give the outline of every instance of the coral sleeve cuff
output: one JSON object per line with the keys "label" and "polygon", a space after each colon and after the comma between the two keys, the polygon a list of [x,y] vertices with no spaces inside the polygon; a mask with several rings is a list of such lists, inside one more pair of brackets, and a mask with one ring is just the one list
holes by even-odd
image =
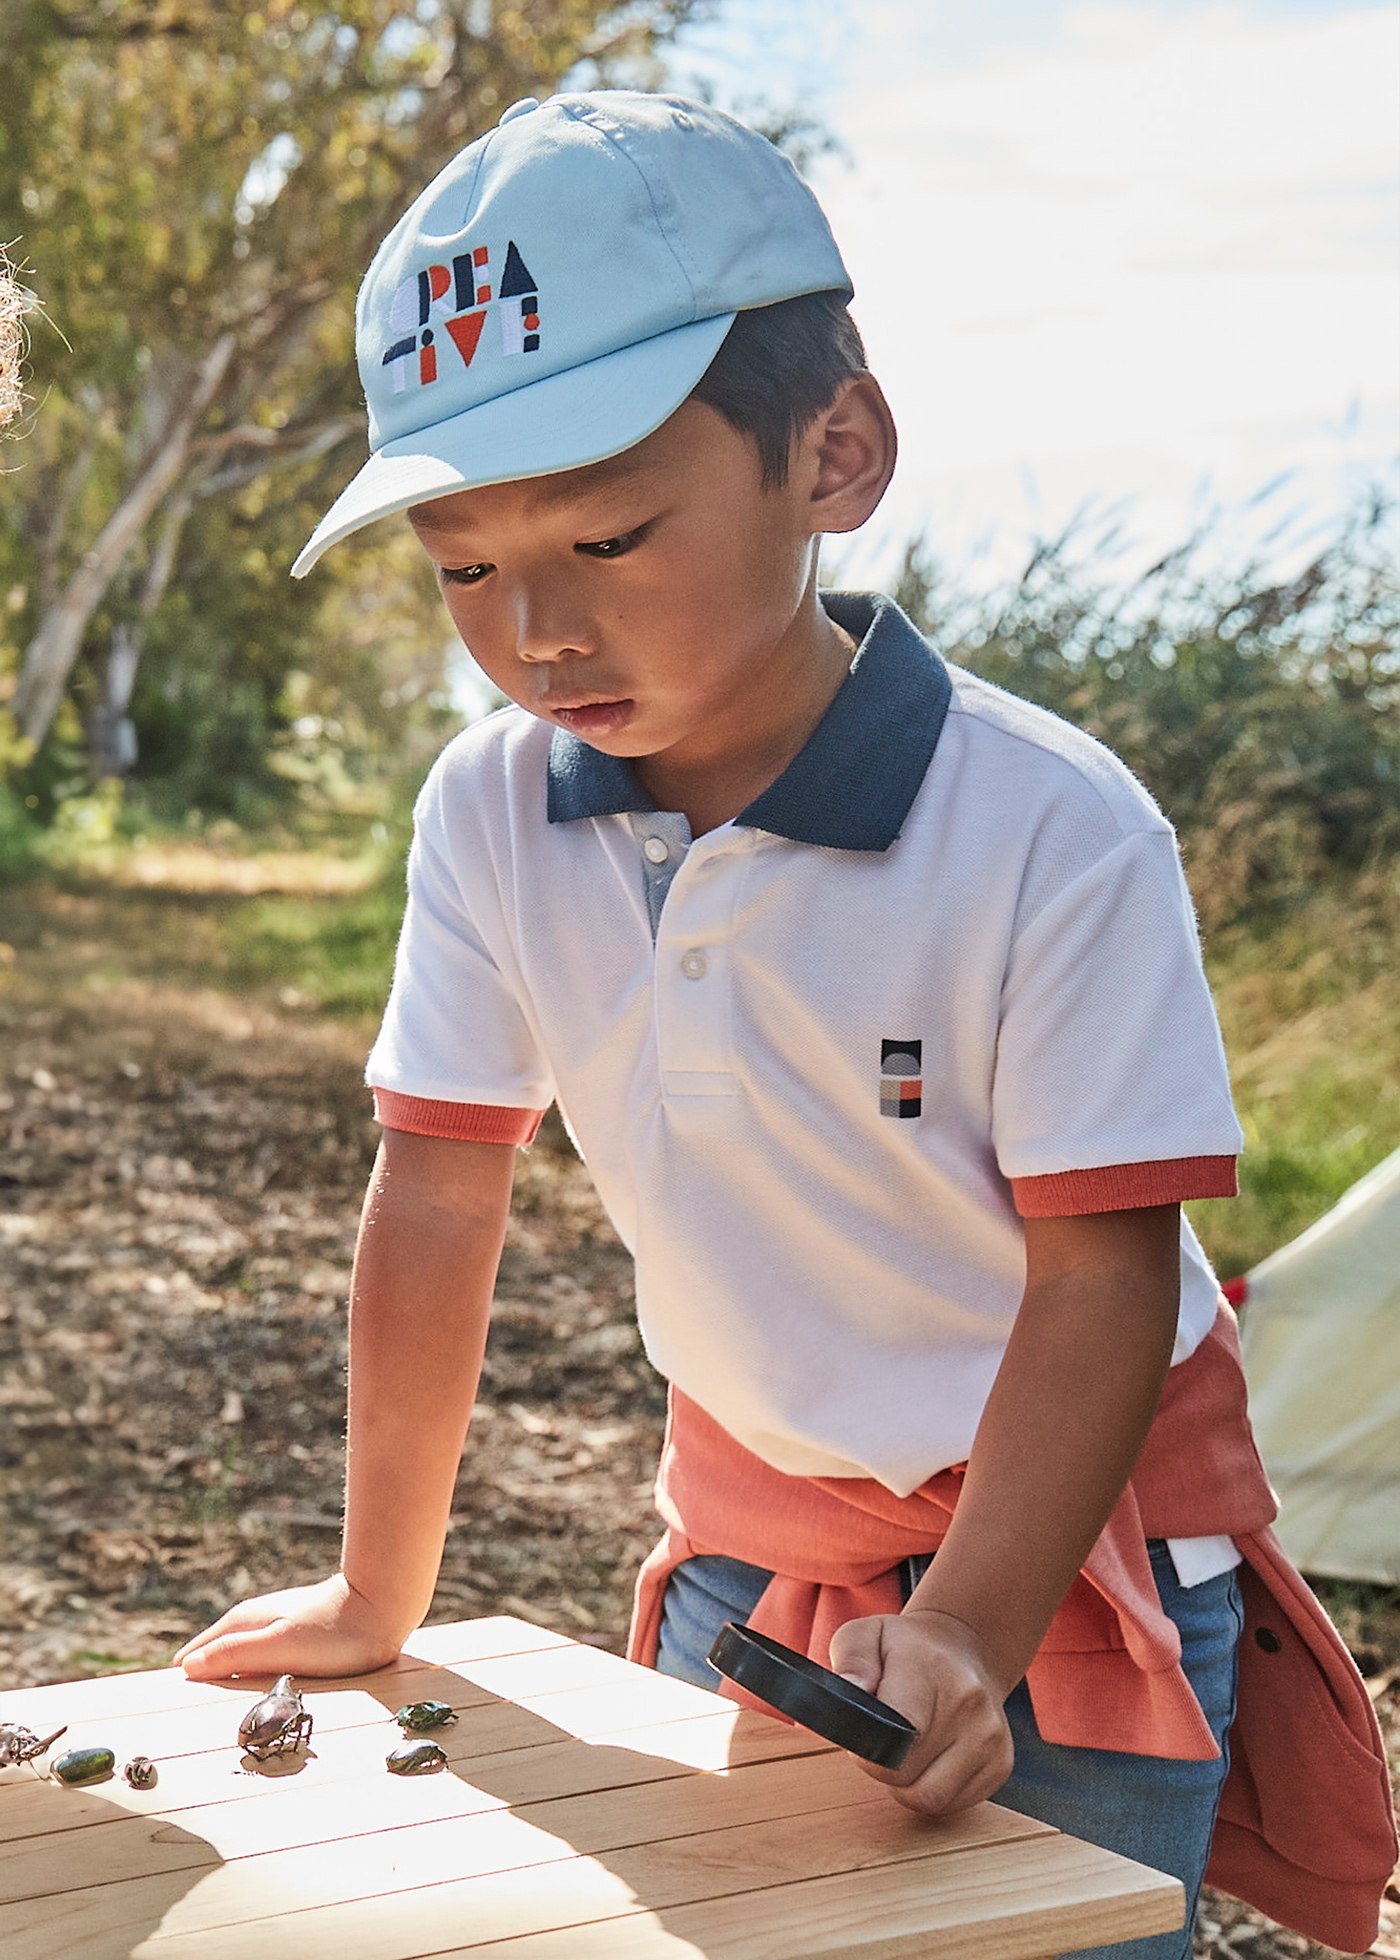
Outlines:
{"label": "coral sleeve cuff", "polygon": [[376,1120],[385,1128],[439,1138],[523,1146],[533,1142],[545,1112],[541,1110],[461,1103],[416,1097],[377,1087],[372,1089]]}
{"label": "coral sleeve cuff", "polygon": [[1016,1211],[1027,1218],[1067,1216],[1155,1206],[1192,1199],[1236,1196],[1238,1191],[1235,1156],[1223,1155],[1163,1160],[1061,1172],[1010,1179]]}

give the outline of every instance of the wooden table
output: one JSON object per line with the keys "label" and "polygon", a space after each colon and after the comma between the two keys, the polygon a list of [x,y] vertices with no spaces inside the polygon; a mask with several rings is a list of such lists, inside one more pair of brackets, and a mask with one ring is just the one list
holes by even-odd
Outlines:
{"label": "wooden table", "polygon": [[[629,1960],[700,1955],[739,1960],[936,1955],[961,1960],[1018,1960],[1180,1926],[1183,1896],[1177,1882],[987,1803],[945,1823],[913,1817],[845,1755],[801,1731],[517,1619],[491,1618],[422,1629],[395,1666],[357,1679],[305,1684],[315,1732],[306,1753],[255,1768],[236,1745],[238,1722],[265,1681],[194,1685],[178,1669],[129,1674],[0,1695],[0,1716],[46,1734],[66,1719],[63,1747],[91,1743],[158,1761],[157,1787],[134,1792],[117,1775],[91,1787],[65,1788],[27,1764],[0,1771],[0,1946],[7,1960],[184,1960],[392,1960],[465,1953],[486,1960]],[[439,1733],[450,1768],[422,1778],[393,1777],[384,1767],[398,1705],[427,1697],[451,1702],[459,1720]]]}

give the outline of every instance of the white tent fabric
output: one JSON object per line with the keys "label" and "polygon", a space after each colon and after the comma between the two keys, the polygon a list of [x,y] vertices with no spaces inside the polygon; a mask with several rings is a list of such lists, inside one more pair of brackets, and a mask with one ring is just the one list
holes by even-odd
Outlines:
{"label": "white tent fabric", "polygon": [[1400,1584],[1400,1154],[1398,1149],[1352,1187],[1331,1211],[1248,1274],[1241,1316],[1241,1336],[1256,1439],[1281,1505],[1277,1533],[1295,1564],[1313,1574]]}

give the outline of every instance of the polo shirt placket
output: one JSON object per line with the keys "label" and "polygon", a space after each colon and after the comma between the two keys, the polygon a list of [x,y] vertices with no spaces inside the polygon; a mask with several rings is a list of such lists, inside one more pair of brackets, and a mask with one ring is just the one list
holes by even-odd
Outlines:
{"label": "polo shirt placket", "polygon": [[[632,813],[630,825],[637,839],[655,951],[653,991],[659,1080],[663,1099],[683,1121],[689,1100],[732,1097],[739,1091],[733,1044],[733,946],[737,898],[748,841],[727,825],[696,842],[680,812]],[[713,1124],[717,1113],[702,1110],[698,1119]]]}

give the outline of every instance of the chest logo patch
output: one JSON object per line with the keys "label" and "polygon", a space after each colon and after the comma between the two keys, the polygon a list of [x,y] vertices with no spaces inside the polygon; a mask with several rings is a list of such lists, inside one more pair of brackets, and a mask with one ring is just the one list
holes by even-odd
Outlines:
{"label": "chest logo patch", "polygon": [[898,1119],[920,1117],[922,1110],[922,1042],[917,1040],[901,1040],[883,1039],[881,1043],[880,1107],[881,1115]]}

